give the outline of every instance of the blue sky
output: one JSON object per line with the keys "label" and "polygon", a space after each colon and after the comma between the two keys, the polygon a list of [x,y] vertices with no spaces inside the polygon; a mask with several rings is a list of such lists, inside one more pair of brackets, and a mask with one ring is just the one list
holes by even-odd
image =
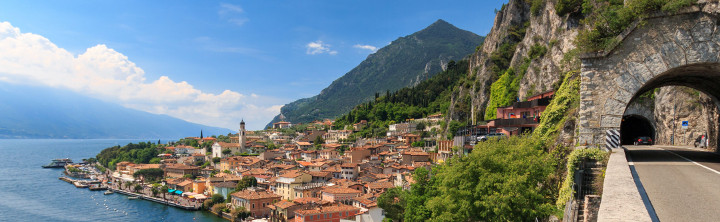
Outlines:
{"label": "blue sky", "polygon": [[[460,28],[482,35],[487,34],[492,26],[495,12],[506,1],[465,1],[452,3],[432,1],[340,1],[94,1],[90,4],[84,1],[1,1],[0,6],[0,22],[7,22],[5,30],[20,30],[7,38],[29,42],[13,56],[28,57],[27,61],[37,61],[38,53],[32,44],[43,44],[60,48],[41,52],[57,56],[50,60],[59,62],[43,63],[50,70],[63,69],[46,64],[60,64],[66,61],[76,67],[81,63],[89,67],[68,71],[68,76],[80,76],[89,83],[110,82],[111,86],[98,89],[81,85],[82,81],[60,84],[45,82],[48,86],[66,88],[91,96],[149,112],[166,114],[193,122],[234,129],[240,118],[244,118],[251,129],[260,129],[275,115],[282,104],[314,95],[361,62],[376,48],[381,48],[397,38],[420,30],[441,18]],[[26,79],[45,78],[34,70],[20,72],[0,70],[0,80],[19,83]],[[109,88],[128,89],[136,86],[137,90],[124,94],[102,90]],[[164,95],[173,93],[172,87],[184,88],[174,97]],[[104,78],[87,77],[101,71]],[[16,57],[4,56],[7,61],[17,61]],[[8,49],[19,44],[10,44],[0,49]],[[118,72],[111,75],[106,72]]]}

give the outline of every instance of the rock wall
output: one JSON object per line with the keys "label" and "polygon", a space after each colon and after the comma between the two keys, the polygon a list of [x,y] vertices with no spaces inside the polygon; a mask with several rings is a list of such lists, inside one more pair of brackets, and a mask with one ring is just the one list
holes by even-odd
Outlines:
{"label": "rock wall", "polygon": [[[660,88],[655,94],[654,115],[657,135],[656,136],[656,144],[672,144],[671,137],[672,139],[674,124],[675,145],[692,145],[697,137],[704,134],[713,135],[717,139],[718,125],[718,110],[711,98],[691,88],[679,86],[669,86]],[[689,121],[689,126],[687,130],[683,130],[681,126],[682,121]],[[717,146],[717,140],[710,147],[714,150]]]}

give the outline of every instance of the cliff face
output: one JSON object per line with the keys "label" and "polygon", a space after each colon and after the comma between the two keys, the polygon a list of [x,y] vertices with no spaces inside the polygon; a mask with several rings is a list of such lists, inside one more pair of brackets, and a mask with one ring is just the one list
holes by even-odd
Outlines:
{"label": "cliff face", "polygon": [[[655,95],[654,115],[657,133],[656,143],[663,144],[671,144],[671,137],[673,134],[673,128],[676,127],[674,131],[676,145],[693,145],[694,140],[699,136],[704,134],[711,135],[716,135],[718,131],[718,110],[711,98],[690,88],[677,86],[662,87]],[[682,121],[688,121],[689,125],[688,130],[683,130],[681,126]],[[717,147],[717,144],[710,144],[710,147]],[[715,143],[715,140],[711,140],[710,143]]]}
{"label": "cliff face", "polygon": [[[463,119],[468,116],[472,123],[483,121],[484,112],[490,96],[490,86],[497,79],[498,57],[500,51],[506,50],[503,45],[516,44],[509,59],[509,67],[517,68],[523,65],[528,57],[532,47],[544,48],[546,52],[530,61],[526,71],[521,79],[517,93],[518,98],[523,99],[532,95],[551,90],[567,71],[579,69],[579,64],[572,54],[574,47],[573,41],[577,33],[578,23],[577,19],[559,17],[554,10],[554,1],[548,1],[536,11],[532,11],[531,6],[523,0],[510,0],[498,13],[495,19],[493,28],[486,38],[481,48],[471,55],[468,73],[470,79],[476,79],[475,84],[468,88],[461,86],[453,94],[448,118],[452,120]],[[470,113],[466,114],[458,111],[458,103],[465,102],[469,96],[472,106]],[[519,40],[515,39],[521,35]]]}
{"label": "cliff face", "polygon": [[[474,80],[474,84],[461,85],[453,91],[447,119],[481,124],[485,117],[484,113],[494,93],[490,86],[499,79],[498,77],[502,71],[512,67],[518,75],[519,83],[516,89],[516,99],[523,100],[529,96],[551,90],[556,90],[565,74],[580,71],[580,62],[577,57],[578,53],[574,42],[581,27],[578,18],[571,15],[560,17],[555,10],[555,1],[547,1],[538,8],[533,9],[529,3],[523,0],[510,0],[497,14],[493,27],[480,48],[469,59],[468,79]],[[660,88],[650,100],[635,101],[627,107],[625,115],[640,115],[651,121],[655,128],[657,144],[670,144],[673,126],[673,106],[677,103],[676,117],[675,144],[691,145],[696,137],[706,133],[712,137],[720,135],[718,127],[718,108],[711,98],[690,88],[672,86]],[[575,129],[574,122],[566,123],[560,138],[570,146]],[[683,131],[679,123],[685,120],[690,121],[690,128]],[[497,66],[503,62],[502,58],[510,61],[504,66]],[[718,147],[714,139],[710,143],[710,147]],[[463,107],[470,105],[469,109]]]}

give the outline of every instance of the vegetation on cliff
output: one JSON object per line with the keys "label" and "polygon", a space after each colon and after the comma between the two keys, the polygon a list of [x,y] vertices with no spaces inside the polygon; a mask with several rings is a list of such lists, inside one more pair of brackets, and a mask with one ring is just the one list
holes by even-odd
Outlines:
{"label": "vegetation on cliff", "polygon": [[427,80],[422,82],[416,86],[404,88],[394,92],[387,91],[382,97],[379,93],[376,93],[374,101],[361,104],[357,106],[344,115],[336,119],[335,126],[341,127],[359,122],[362,120],[367,120],[369,125],[357,134],[362,137],[385,136],[386,129],[389,124],[403,122],[408,119],[420,118],[437,113],[447,113],[450,100],[450,94],[455,86],[467,82],[464,78],[468,68],[468,63],[465,59],[457,62],[453,61],[449,62],[446,70],[439,73]]}
{"label": "vegetation on cliff", "polygon": [[672,13],[680,9],[691,5],[697,2],[697,0],[629,0],[625,1],[621,0],[559,0],[555,7],[558,15],[573,14],[583,17],[582,22],[586,27],[580,31],[576,40],[576,46],[585,52],[590,52],[608,50],[613,47],[619,42],[618,36],[630,26],[634,21],[645,18],[658,11],[668,12]]}

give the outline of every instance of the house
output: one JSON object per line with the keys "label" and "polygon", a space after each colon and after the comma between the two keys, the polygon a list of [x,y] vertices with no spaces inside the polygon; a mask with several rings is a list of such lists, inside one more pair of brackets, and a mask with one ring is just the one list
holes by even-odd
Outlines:
{"label": "house", "polygon": [[360,122],[353,124],[353,130],[356,131],[360,131],[368,124],[367,120],[361,120]]}
{"label": "house", "polygon": [[383,193],[388,189],[395,187],[393,183],[392,182],[382,181],[375,181],[377,182],[372,182],[365,185],[366,189],[366,193],[371,194],[369,193],[374,193],[379,194]]}
{"label": "house", "polygon": [[253,168],[258,168],[262,167],[263,163],[259,158],[250,156],[234,156],[221,159],[219,163],[219,169],[222,171],[228,170],[232,171],[237,170],[249,170]]}
{"label": "house", "polygon": [[126,166],[126,171],[127,169],[129,175],[133,175],[136,172],[143,169],[149,169],[160,168],[160,164],[132,164]]}
{"label": "house", "polygon": [[406,145],[410,145],[415,142],[420,141],[421,137],[418,135],[410,133],[404,133],[406,134],[401,134],[399,137],[400,141],[404,142]]}
{"label": "house", "polygon": [[360,147],[356,147],[347,152],[350,157],[350,162],[353,163],[359,163],[363,161],[365,159],[370,157],[371,155],[371,150],[364,148]]}
{"label": "house", "polygon": [[417,125],[416,123],[408,122],[404,122],[406,123],[401,123],[393,124],[389,125],[388,128],[387,137],[391,137],[411,132],[416,131]]}
{"label": "house", "polygon": [[190,175],[195,176],[199,175],[200,168],[195,166],[190,166],[182,164],[165,164],[164,167],[160,167],[165,171],[165,177],[176,178],[181,178],[185,176],[186,175]]}
{"label": "house", "polygon": [[452,148],[453,146],[453,141],[449,140],[441,140],[437,142],[437,152],[436,161],[437,163],[441,163],[447,161],[453,154]]}
{"label": "house", "polygon": [[489,121],[486,125],[477,126],[481,132],[488,133],[502,133],[511,136],[533,131],[539,124],[542,112],[546,109],[554,95],[554,91],[548,91],[529,97],[526,101],[513,103],[513,105],[505,107],[498,107],[496,111],[497,119]]}
{"label": "house", "polygon": [[334,148],[328,148],[320,151],[320,158],[326,159],[327,160],[331,160],[338,159],[339,157],[339,152]]}
{"label": "house", "polygon": [[273,129],[284,129],[289,128],[293,125],[290,122],[282,121],[274,123],[273,124]]}
{"label": "house", "polygon": [[339,204],[335,205],[325,206],[320,206],[314,209],[298,210],[295,211],[295,222],[339,222],[341,219],[345,219],[353,217],[358,214],[360,209],[349,205]]}
{"label": "house", "polygon": [[301,205],[299,205],[293,202],[285,200],[280,201],[276,202],[270,206],[271,210],[271,215],[270,220],[276,222],[285,222],[295,217],[295,211],[300,209]]}
{"label": "house", "polygon": [[312,178],[311,182],[316,183],[324,183],[330,181],[333,177],[331,172],[323,171],[312,171],[308,172],[312,177]]}
{"label": "house", "polygon": [[310,142],[302,141],[298,141],[300,142],[296,142],[297,148],[303,150],[307,150],[311,148],[312,148],[312,144]]}
{"label": "house", "polygon": [[204,179],[197,179],[199,180],[194,180],[192,186],[192,192],[200,194],[204,193],[206,188],[205,185],[206,183]]}
{"label": "house", "polygon": [[347,140],[349,136],[354,131],[348,130],[328,130],[328,132],[327,133],[323,135],[323,140],[324,139],[326,143],[338,143],[338,142]]}
{"label": "house", "polygon": [[413,162],[429,162],[429,154],[426,152],[419,150],[410,150],[402,153],[402,163],[403,165],[412,166]]}
{"label": "house", "polygon": [[281,175],[277,178],[276,183],[276,193],[280,195],[287,200],[293,200],[301,195],[295,191],[294,188],[303,185],[303,184],[311,182],[312,176],[309,174],[299,170],[292,170]]}
{"label": "house", "polygon": [[349,188],[339,187],[334,186],[325,188],[322,192],[322,201],[337,202],[347,204],[352,204],[352,199],[359,196],[362,192],[355,189]]}
{"label": "house", "polygon": [[231,194],[231,204],[236,207],[243,207],[250,212],[250,216],[257,218],[269,218],[271,214],[271,209],[269,206],[280,201],[282,196],[263,190],[250,189],[246,189],[241,191]]}
{"label": "house", "polygon": [[[219,157],[221,158],[230,156],[233,154],[242,152],[240,145],[237,143],[235,143],[215,142],[212,146],[212,158]],[[230,150],[228,154],[223,153],[224,150]]]}
{"label": "house", "polygon": [[339,167],[341,167],[340,178],[344,179],[348,179],[352,180],[358,177],[358,164],[354,163],[344,163]]}
{"label": "house", "polygon": [[223,197],[227,197],[228,195],[229,194],[233,192],[237,186],[237,182],[226,181],[222,181],[224,182],[220,182],[212,183],[213,191],[212,189],[212,194],[219,194],[223,196]]}

